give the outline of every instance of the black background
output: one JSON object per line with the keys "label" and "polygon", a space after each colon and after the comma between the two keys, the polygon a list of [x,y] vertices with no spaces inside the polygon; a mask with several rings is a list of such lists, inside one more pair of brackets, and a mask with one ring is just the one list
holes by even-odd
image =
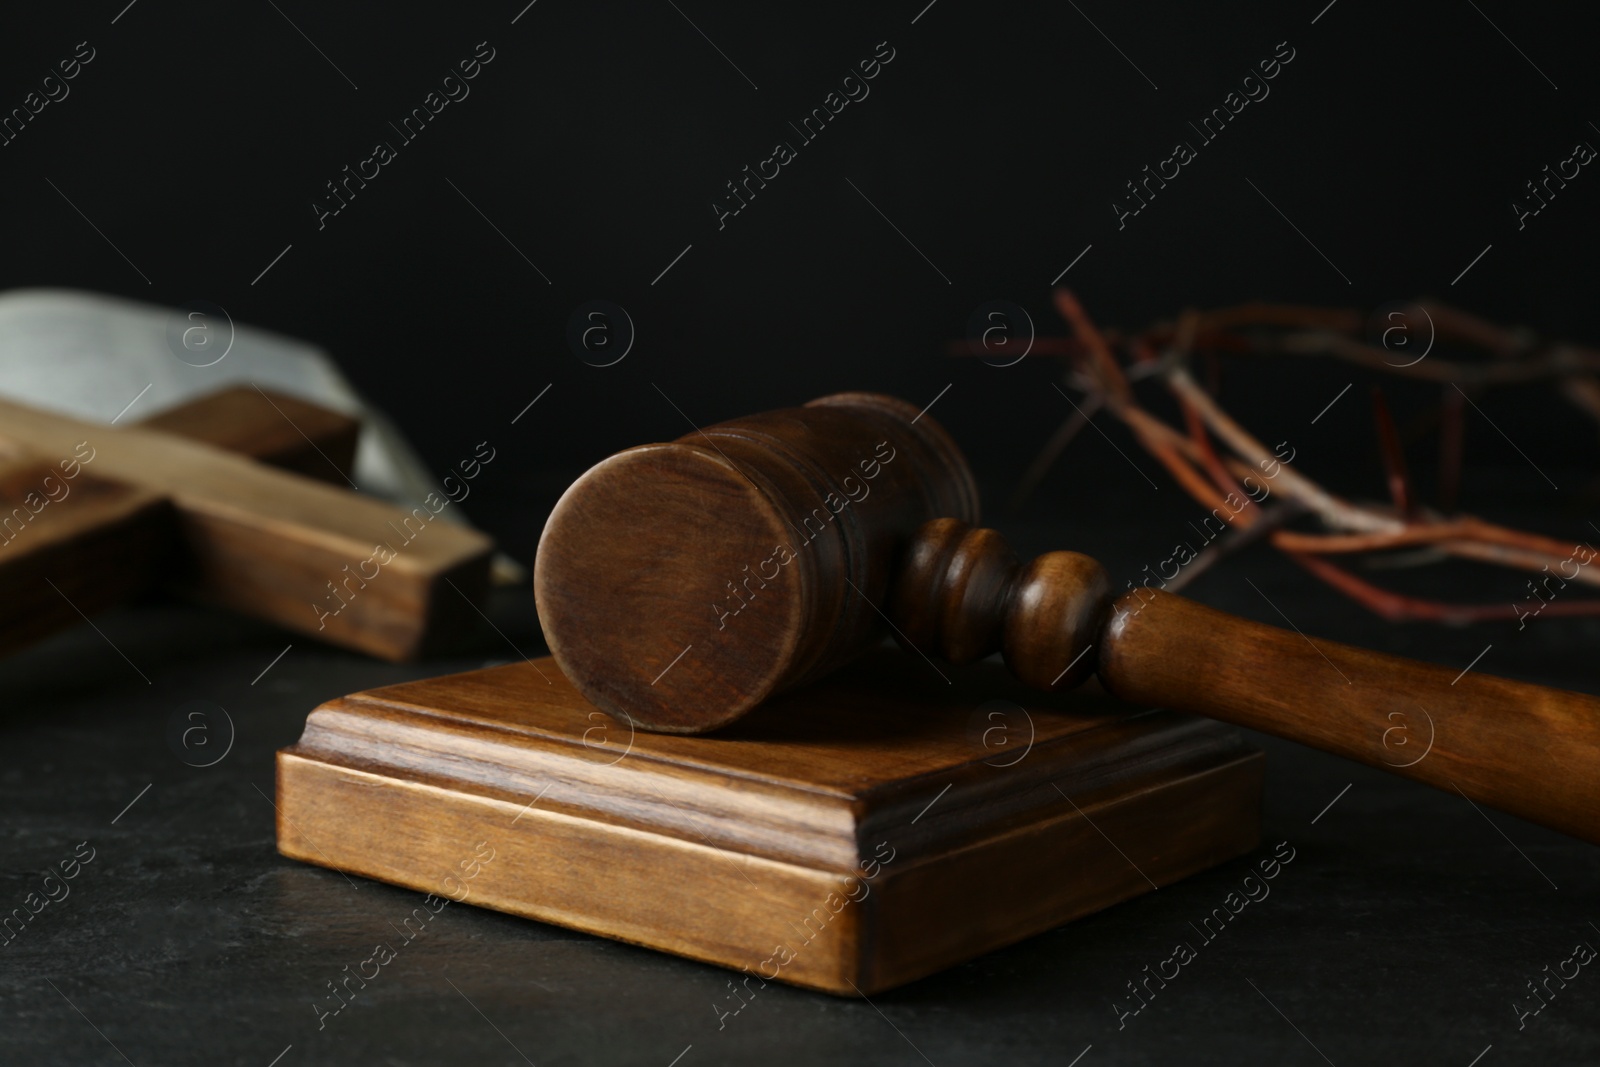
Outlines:
{"label": "black background", "polygon": [[[613,450],[840,389],[875,389],[933,407],[978,467],[991,515],[1028,551],[1074,546],[1103,558],[1119,582],[1166,555],[1198,510],[1109,416],[1075,442],[1033,499],[1017,512],[1000,505],[1065,415],[1060,363],[1036,356],[1003,370],[947,353],[985,300],[1014,300],[1055,336],[1050,283],[1086,249],[1064,279],[1102,324],[1129,327],[1252,299],[1368,309],[1425,295],[1553,337],[1600,343],[1591,266],[1600,181],[1586,169],[1520,232],[1510,206],[1524,183],[1599,137],[1591,14],[1578,4],[1166,3],[809,5],[504,3],[331,8],[279,0],[224,6],[117,0],[8,15],[0,42],[0,111],[13,107],[84,40],[97,56],[0,156],[4,251],[1,285],[78,287],[171,305],[207,299],[243,322],[317,342],[441,471],[487,438],[499,449],[466,510],[526,563],[547,510],[572,476]],[[1582,985],[1521,1035],[1509,1003],[1595,919],[1595,849],[1459,800],[1268,739],[1267,835],[1296,840],[1306,858],[1239,948],[1124,1036],[1105,1004],[1183,921],[1213,905],[1244,870],[1231,865],[886,996],[874,1008],[778,989],[770,1018],[723,1042],[702,1005],[723,994],[722,971],[467,908],[435,961],[374,999],[366,1021],[312,1039],[305,990],[406,893],[365,882],[353,906],[339,877],[273,856],[270,759],[319,700],[391,681],[477,666],[481,657],[398,668],[298,643],[257,689],[243,684],[288,638],[189,609],[141,606],[101,619],[106,635],[156,679],[148,689],[86,628],[0,663],[6,717],[7,907],[70,839],[104,840],[107,861],[2,982],[25,1024],[9,1039],[26,1062],[122,1062],[37,978],[47,976],[135,1062],[262,1063],[293,1040],[292,1062],[521,1062],[438,982],[435,963],[454,973],[536,1062],[666,1062],[693,1041],[685,1061],[920,1061],[885,1018],[933,1062],[1067,1062],[1091,1041],[1093,1062],[1323,1062],[1240,979],[1258,980],[1333,1063],[1484,1061],[1593,1062],[1600,1038]],[[1463,667],[1490,644],[1479,669],[1593,691],[1594,621],[1558,618],[1457,629],[1383,624],[1262,549],[1207,573],[1193,595],[1226,610],[1336,638]],[[1565,540],[1596,537],[1596,428],[1546,384],[1488,393],[1468,415],[1466,508]],[[1363,371],[1324,360],[1227,360],[1221,400],[1264,440],[1293,442],[1302,471],[1354,498],[1385,495]],[[1296,58],[1147,208],[1120,230],[1110,203],[1284,41]],[[495,60],[323,230],[310,205],[482,41]],[[884,40],[896,58],[723,230],[710,204]],[[227,703],[242,728],[235,756],[211,772],[178,765],[160,739],[170,710],[196,697]],[[572,310],[596,298],[626,307],[639,336],[627,359],[604,369],[581,362],[565,340]],[[1466,566],[1395,575],[1393,582],[1462,601],[1521,600],[1524,576]],[[1426,496],[1436,449],[1424,426],[1440,388],[1384,378]],[[508,639],[532,654],[539,633],[525,589],[491,608]],[[152,790],[113,830],[104,823],[148,782]],[[514,654],[486,633],[483,655]]]}
{"label": "black background", "polygon": [[[1524,184],[1595,132],[1590,21],[1578,5],[1336,4],[1312,24],[1322,5],[932,5],[826,5],[780,10],[745,6],[393,5],[363,11],[250,3],[226,7],[140,2],[111,24],[120,4],[36,11],[0,41],[7,109],[84,39],[97,57],[0,155],[0,188],[9,204],[4,284],[77,286],[171,304],[205,298],[243,321],[309,339],[330,350],[360,390],[395,417],[438,470],[505,426],[527,401],[552,384],[493,483],[481,483],[476,513],[523,558],[556,489],[518,476],[545,469],[569,475],[622,446],[679,436],[689,427],[842,389],[882,389],[924,404],[953,382],[933,411],[969,450],[998,502],[1068,409],[1049,383],[1061,367],[1040,357],[1003,370],[946,354],[978,304],[1001,297],[1028,308],[1042,334],[1059,334],[1049,283],[1090,244],[1066,279],[1102,324],[1134,328],[1182,311],[1256,299],[1365,308],[1431,294],[1493,319],[1579,342],[1597,339],[1588,266],[1600,204],[1586,170],[1520,232],[1510,206]],[[1383,493],[1368,411],[1359,389],[1307,436],[1310,418],[1355,375],[1342,367],[1282,360],[1228,367],[1223,397],[1263,438],[1298,435],[1307,470],[1345,492]],[[1584,488],[1595,459],[1593,427],[1545,387],[1498,392],[1486,411],[1565,490]],[[1110,203],[1246,76],[1285,40],[1296,56],[1217,140],[1120,231]],[[883,40],[896,58],[746,209],[719,230],[711,204],[746,164],[753,165]],[[347,164],[353,167],[482,40],[496,59],[320,231],[312,204]],[[565,342],[572,310],[596,297],[627,308],[639,337],[627,359],[607,369],[582,364]],[[1045,488],[1064,496],[1125,492],[1131,474],[1110,451],[1084,440]],[[1467,458],[1541,481],[1486,422],[1472,421]],[[1436,392],[1388,382],[1402,423],[1435,402]],[[138,267],[130,267],[47,182],[48,178]],[[1420,440],[1414,462],[1427,472],[1432,441]]]}

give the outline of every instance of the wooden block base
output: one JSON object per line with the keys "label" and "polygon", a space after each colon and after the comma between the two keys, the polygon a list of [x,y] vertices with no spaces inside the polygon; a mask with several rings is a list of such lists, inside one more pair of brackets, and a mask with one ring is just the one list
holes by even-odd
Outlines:
{"label": "wooden block base", "polygon": [[549,658],[389,687],[334,700],[311,712],[301,741],[277,754],[278,848],[289,857],[831,993],[869,996],[1167,884],[1245,852],[1258,843],[1262,758],[1233,728],[1168,712],[1127,708],[1092,689],[1043,695],[1022,689],[993,664],[944,669],[949,685],[917,657],[885,649],[828,680],[770,703],[712,737],[635,733],[584,702]]}

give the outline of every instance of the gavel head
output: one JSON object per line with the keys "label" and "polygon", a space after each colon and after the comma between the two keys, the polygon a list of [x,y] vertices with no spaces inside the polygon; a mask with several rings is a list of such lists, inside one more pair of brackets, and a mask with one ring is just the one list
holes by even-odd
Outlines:
{"label": "gavel head", "polygon": [[645,729],[689,733],[715,729],[778,692],[828,672],[877,642],[885,634],[884,600],[900,553],[922,522],[944,516],[977,522],[976,484],[962,455],[942,428],[904,401],[874,394],[847,393],[707,427],[670,443],[646,445],[617,453],[590,469],[565,492],[546,523],[535,562],[535,596],[546,640],[565,674],[592,703]]}

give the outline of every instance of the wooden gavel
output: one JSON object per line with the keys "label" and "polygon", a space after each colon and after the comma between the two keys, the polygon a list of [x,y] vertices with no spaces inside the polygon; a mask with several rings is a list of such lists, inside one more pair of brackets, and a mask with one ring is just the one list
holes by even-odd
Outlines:
{"label": "wooden gavel", "polygon": [[650,730],[698,734],[725,725],[774,694],[818,678],[881,640],[886,625],[911,649],[963,663],[1000,651],[1016,676],[1045,690],[1075,686],[1094,674],[1119,699],[1198,714],[1278,735],[1439,787],[1590,841],[1600,842],[1600,698],[1383,655],[1248,621],[1158,590],[1136,587],[1116,597],[1101,565],[1074,552],[1051,552],[1021,566],[996,531],[975,528],[979,503],[972,473],[951,438],[928,417],[901,400],[873,394],[846,393],[705,428],[673,442],[630,448],[590,468],[562,496],[545,526],[535,564],[536,599],[547,642],[566,675],[599,708]]}

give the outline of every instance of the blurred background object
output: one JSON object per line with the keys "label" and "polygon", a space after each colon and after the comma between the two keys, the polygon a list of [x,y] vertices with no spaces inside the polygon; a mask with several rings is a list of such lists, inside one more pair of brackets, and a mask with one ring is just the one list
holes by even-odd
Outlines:
{"label": "blurred background object", "polygon": [[[164,308],[122,298],[86,292],[26,289],[0,293],[0,395],[48,410],[109,423],[141,422],[162,428],[185,429],[187,405],[228,389],[260,393],[263,402],[280,408],[289,449],[298,435],[313,455],[293,462],[277,462],[399,504],[413,506],[442,487],[390,418],[359,395],[327,353],[310,343],[235,322],[223,307],[200,300],[179,308]],[[269,393],[293,396],[314,405],[299,416],[316,418],[316,407],[347,414],[359,423],[352,464],[328,455]],[[523,580],[527,568],[503,550],[494,557],[493,576],[501,583]],[[440,511],[449,522],[468,523],[462,507]],[[208,398],[202,418],[215,421],[215,405]]]}
{"label": "blurred background object", "polygon": [[310,343],[234,322],[223,307],[201,303],[188,307],[170,308],[94,293],[54,290],[17,290],[0,294],[0,394],[39,407],[102,422],[139,421],[234,384],[282,392],[358,418],[361,424],[353,469],[337,471],[362,491],[398,502],[418,500],[438,487],[434,478],[387,417],[362,400],[326,352]]}

